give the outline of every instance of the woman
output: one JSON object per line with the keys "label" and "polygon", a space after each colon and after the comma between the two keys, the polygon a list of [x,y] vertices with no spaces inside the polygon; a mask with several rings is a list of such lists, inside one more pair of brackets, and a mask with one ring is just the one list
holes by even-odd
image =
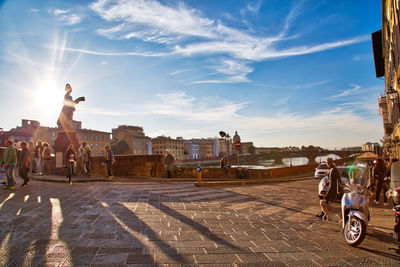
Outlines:
{"label": "woman", "polygon": [[43,173],[45,173],[45,175],[51,175],[51,150],[48,143],[44,141],[43,146],[42,158],[43,162]]}
{"label": "woman", "polygon": [[36,162],[38,176],[42,174],[42,160],[43,144],[41,140],[38,140],[36,144],[34,157]]}
{"label": "woman", "polygon": [[83,162],[85,173],[87,177],[90,177],[90,166],[92,159],[92,154],[90,145],[86,145],[84,151],[83,158]]}
{"label": "woman", "polygon": [[67,173],[67,177],[69,184],[72,184],[71,177],[75,174],[76,158],[76,153],[72,144],[71,143],[68,147],[66,154],[66,163]]}
{"label": "woman", "polygon": [[376,198],[374,201],[375,204],[379,204],[380,192],[383,191],[384,202],[384,206],[385,205],[389,204],[387,202],[386,192],[387,190],[383,185],[386,172],[386,166],[383,160],[383,159],[380,158],[376,160],[375,165],[373,171],[373,176],[375,180],[375,183],[377,183]]}

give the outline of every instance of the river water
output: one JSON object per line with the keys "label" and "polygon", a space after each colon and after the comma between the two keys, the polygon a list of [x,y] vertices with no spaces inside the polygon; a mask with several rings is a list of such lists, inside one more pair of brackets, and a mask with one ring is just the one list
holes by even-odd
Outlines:
{"label": "river water", "polygon": [[[278,163],[276,164],[274,160],[269,160],[259,161],[257,165],[232,165],[232,167],[239,167],[255,169],[263,169],[278,168],[292,166],[298,166],[305,165],[309,164],[308,159],[305,157],[295,157],[291,158],[285,158],[281,161],[284,163]],[[334,160],[342,158],[338,156],[333,154],[323,156],[319,156],[315,158],[315,163],[323,162],[329,157],[333,158]]]}

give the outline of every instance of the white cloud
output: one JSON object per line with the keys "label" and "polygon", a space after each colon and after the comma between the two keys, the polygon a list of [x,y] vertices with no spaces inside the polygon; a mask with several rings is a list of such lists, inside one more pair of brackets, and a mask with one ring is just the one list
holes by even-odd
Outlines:
{"label": "white cloud", "polygon": [[173,75],[171,76],[175,75],[179,75],[178,74],[186,72],[192,70],[190,69],[180,69],[182,70],[178,70],[168,73],[168,75]]}
{"label": "white cloud", "polygon": [[350,84],[350,85],[352,88],[344,90],[338,94],[330,96],[332,97],[330,98],[341,98],[349,96],[352,96],[359,93],[360,91],[361,86],[354,84]]}
{"label": "white cloud", "polygon": [[55,9],[50,11],[57,19],[57,20],[70,26],[78,24],[82,21],[82,15],[77,14],[70,10]]}
{"label": "white cloud", "polygon": [[[288,36],[288,31],[293,22],[301,11],[303,1],[293,7],[286,18],[283,27],[280,32],[272,36],[258,36],[253,33],[226,26],[220,21],[207,18],[199,11],[189,7],[182,3],[172,6],[165,5],[155,0],[140,0],[134,1],[112,0],[99,0],[90,5],[91,9],[111,24],[116,23],[118,25],[105,29],[99,29],[98,33],[109,38],[118,39],[136,38],[148,42],[163,44],[169,49],[171,55],[177,54],[186,56],[207,55],[215,54],[229,56],[236,60],[245,60],[250,62],[315,53],[327,50],[350,45],[369,40],[370,36],[359,36],[348,39],[313,45],[295,46],[282,49],[277,48],[280,42],[297,36]],[[247,82],[246,74],[254,70],[247,66],[249,71],[245,71],[235,77],[229,77],[225,79],[214,79],[194,82],[200,83]],[[260,1],[258,5],[246,7],[255,11],[261,5]],[[222,68],[223,72],[228,69]]]}
{"label": "white cloud", "polygon": [[36,8],[32,8],[28,10],[30,11],[28,12],[37,13],[40,11],[40,10]]}

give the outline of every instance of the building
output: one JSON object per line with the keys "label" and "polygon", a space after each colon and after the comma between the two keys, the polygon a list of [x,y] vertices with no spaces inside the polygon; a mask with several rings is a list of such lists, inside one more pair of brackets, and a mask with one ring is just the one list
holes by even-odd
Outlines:
{"label": "building", "polygon": [[200,157],[201,159],[212,158],[214,155],[214,149],[213,147],[214,143],[212,139],[200,139]]}
{"label": "building", "polygon": [[145,136],[143,128],[138,126],[119,125],[118,128],[112,129],[112,137],[113,141],[124,140],[128,144],[129,148],[126,154],[141,155],[147,155],[152,154],[152,145],[150,137]]}
{"label": "building", "polygon": [[[53,146],[57,137],[58,127],[53,127],[41,126],[39,121],[32,120],[22,119],[22,125],[12,129],[8,132],[4,132],[4,135],[8,135],[11,139],[18,139],[21,141],[32,141],[36,143],[38,140],[49,143],[50,146],[53,150]],[[110,144],[110,133],[95,130],[85,129],[81,129],[81,122],[77,121],[73,121],[72,125],[77,134],[77,136],[79,143],[85,142],[92,147],[92,155],[97,156],[104,155],[104,147]]]}
{"label": "building", "polygon": [[379,107],[379,111],[383,121],[384,135],[383,141],[384,151],[383,156],[400,158],[400,127],[399,123],[400,117],[399,92],[400,72],[400,55],[399,6],[399,2],[392,0],[382,0],[382,29],[372,34],[372,39],[375,65],[376,77],[380,77],[384,76],[385,82],[385,93],[378,99]]}
{"label": "building", "polygon": [[184,147],[184,143],[183,139],[173,139],[170,137],[161,136],[151,139],[152,143],[152,154],[155,155],[166,155],[166,151],[169,151],[171,155],[176,159],[174,160],[184,160],[185,158]]}
{"label": "building", "polygon": [[372,152],[376,154],[377,155],[381,155],[381,148],[380,144],[375,142],[375,143],[368,142],[361,146],[362,153],[363,152]]}
{"label": "building", "polygon": [[92,156],[104,156],[105,154],[105,147],[106,145],[110,145],[111,140],[110,139],[110,133],[108,132],[104,132],[95,130],[87,129],[78,129],[80,130],[76,130],[79,143],[80,144],[84,142],[86,142],[86,144],[91,146],[92,152]]}
{"label": "building", "polygon": [[189,142],[189,159],[199,159],[200,157],[200,139],[190,139]]}
{"label": "building", "polygon": [[231,155],[233,154],[234,148],[231,139],[218,138],[218,146],[219,156],[224,155],[224,156]]}
{"label": "building", "polygon": [[[250,154],[251,148],[254,148],[253,142],[241,142],[241,149],[242,153],[240,154],[246,155]],[[255,151],[256,150],[252,151],[255,152]]]}

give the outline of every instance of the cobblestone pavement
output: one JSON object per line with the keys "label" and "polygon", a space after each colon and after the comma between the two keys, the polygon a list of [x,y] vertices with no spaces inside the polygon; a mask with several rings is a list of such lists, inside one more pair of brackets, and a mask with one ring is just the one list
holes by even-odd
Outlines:
{"label": "cobblestone pavement", "polygon": [[0,190],[0,266],[157,266],[161,265],[170,266],[212,265],[219,266],[324,266],[330,265],[398,266],[400,262],[399,251],[387,249],[395,247],[389,234],[369,228],[364,242],[356,249],[346,245],[343,239],[340,225],[336,222],[323,223],[314,216],[319,210],[316,188],[317,180],[305,180],[296,182],[237,187],[199,188],[189,183],[168,183],[141,182],[85,183],[69,185],[61,183],[31,182],[29,186],[12,191]]}

